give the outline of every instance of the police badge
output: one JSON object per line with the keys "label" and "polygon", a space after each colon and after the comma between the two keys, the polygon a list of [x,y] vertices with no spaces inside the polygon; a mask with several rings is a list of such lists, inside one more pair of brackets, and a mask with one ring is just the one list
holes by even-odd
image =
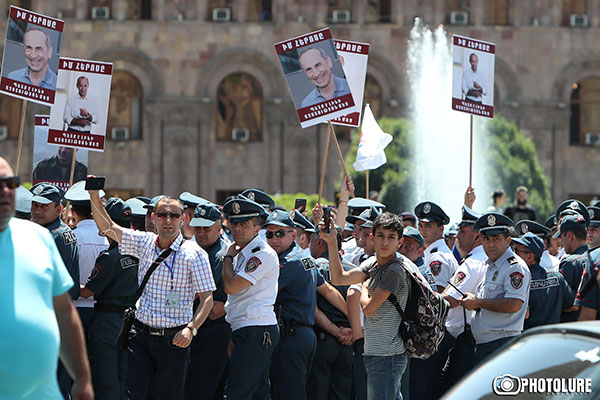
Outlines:
{"label": "police badge", "polygon": [[241,209],[240,204],[236,202],[235,201],[232,205],[232,210],[234,214],[239,214]]}
{"label": "police badge", "polygon": [[493,215],[489,215],[487,219],[488,225],[492,227],[496,225],[496,217]]}

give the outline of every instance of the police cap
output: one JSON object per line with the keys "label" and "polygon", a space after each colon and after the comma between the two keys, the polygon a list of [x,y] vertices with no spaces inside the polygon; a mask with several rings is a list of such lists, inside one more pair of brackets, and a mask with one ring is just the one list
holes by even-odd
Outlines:
{"label": "police cap", "polygon": [[262,191],[257,189],[245,189],[241,194],[250,200],[255,202],[261,205],[267,210],[273,210],[275,203],[273,199],[269,195]]}
{"label": "police cap", "polygon": [[368,199],[363,198],[359,197],[354,197],[348,201],[347,205],[352,214],[357,215],[361,213],[365,209],[372,207],[378,208],[380,211],[384,211],[386,207],[384,204]]}
{"label": "police cap", "polygon": [[424,244],[424,239],[417,229],[411,226],[408,226],[404,228],[403,233],[403,237],[408,237],[413,239],[417,241],[418,243],[421,248]]}
{"label": "police cap", "polygon": [[580,229],[586,229],[586,222],[584,217],[580,213],[575,215],[568,215],[564,216],[561,222],[557,231],[553,236],[555,239],[561,236],[564,232]]}
{"label": "police cap", "polygon": [[23,215],[30,214],[31,210],[31,204],[33,196],[31,192],[21,185],[15,190],[15,211]]}
{"label": "police cap", "polygon": [[[90,197],[88,191],[85,190],[85,185],[86,181],[82,180],[72,185],[67,191],[64,196],[64,199],[70,201],[74,205],[84,205],[90,203]],[[104,197],[105,193],[102,189],[99,192],[99,197]]]}
{"label": "police cap", "polygon": [[268,225],[274,225],[284,227],[288,227],[295,228],[296,225],[290,215],[287,211],[274,210],[267,218],[266,223],[262,226],[265,227]]}
{"label": "police cap", "polygon": [[30,191],[31,191],[32,197],[30,197],[30,208],[31,206],[31,202],[34,202],[42,204],[50,204],[51,202],[55,202],[59,204],[63,200],[64,192],[60,188],[53,184],[45,182],[41,182],[32,187]]}
{"label": "police cap", "polygon": [[153,197],[150,202],[144,205],[143,208],[148,209],[152,211],[155,207],[159,200],[167,196],[163,195],[156,195],[158,196]]}
{"label": "police cap", "polygon": [[516,233],[520,236],[530,232],[539,236],[544,237],[548,236],[551,232],[551,229],[545,226],[534,221],[528,220],[521,220],[515,225],[515,229]]}
{"label": "police cap", "polygon": [[535,256],[541,257],[545,249],[545,245],[542,239],[532,232],[527,232],[521,237],[512,239],[513,242],[518,243],[526,247],[531,251],[532,251]]}
{"label": "police cap", "polygon": [[132,211],[130,206],[126,202],[119,198],[111,197],[113,198],[109,198],[105,206],[106,211],[114,222],[123,227],[129,228],[131,224]]}
{"label": "police cap", "polygon": [[354,224],[347,222],[346,222],[343,230],[346,231],[353,232],[354,230]]}
{"label": "police cap", "polygon": [[462,207],[462,219],[460,223],[458,223],[458,227],[469,225],[473,225],[480,216],[481,218],[481,214],[474,211],[470,208],[464,205]]}
{"label": "police cap", "polygon": [[266,216],[268,213],[263,206],[253,201],[242,196],[241,198],[233,199],[224,204],[223,208],[223,212],[231,222],[235,222],[237,223],[246,221],[254,217]]}
{"label": "police cap", "polygon": [[193,217],[189,225],[193,227],[209,227],[214,225],[218,221],[222,220],[222,214],[218,206],[214,204],[208,202],[205,204],[198,204],[195,208]]}
{"label": "police cap", "polygon": [[500,234],[508,231],[514,224],[512,220],[506,216],[499,213],[494,212],[490,213],[487,213],[481,216],[475,223],[473,227],[474,230],[480,232],[480,234],[487,236],[492,236]]}
{"label": "police cap", "polygon": [[293,220],[296,226],[296,227],[301,228],[306,231],[312,233],[316,232],[314,224],[303,215],[297,210],[294,210],[294,215]]}
{"label": "police cap", "polygon": [[409,221],[415,224],[416,224],[416,216],[412,213],[408,212],[404,212],[399,215],[402,217],[403,221]]}
{"label": "police cap", "polygon": [[416,207],[414,211],[417,217],[420,221],[431,222],[435,222],[444,225],[448,224],[450,222],[449,218],[445,212],[436,204],[432,202],[427,201],[419,203]]}
{"label": "police cap", "polygon": [[146,203],[142,200],[138,198],[131,198],[127,200],[126,201],[126,202],[129,206],[131,208],[132,216],[139,217],[144,217],[147,213],[145,207],[144,209],[144,205],[148,203]]}
{"label": "police cap", "polygon": [[560,218],[566,215],[574,215],[579,214],[583,216],[587,227],[590,221],[589,213],[587,209],[583,203],[577,200],[573,199],[569,199],[561,203],[558,207],[555,214],[557,221],[560,221]]}
{"label": "police cap", "polygon": [[208,203],[208,201],[198,196],[194,195],[189,192],[185,191],[187,192],[183,192],[179,195],[179,199],[183,204],[185,208],[188,208],[195,209],[196,206],[200,204],[204,204]]}
{"label": "police cap", "polygon": [[600,226],[600,207],[593,206],[589,207],[588,206],[588,211],[590,218],[589,226]]}
{"label": "police cap", "polygon": [[357,221],[364,221],[365,223],[368,221],[374,221],[381,213],[380,209],[373,206],[367,208],[361,212],[359,216],[347,216],[345,221],[355,225]]}

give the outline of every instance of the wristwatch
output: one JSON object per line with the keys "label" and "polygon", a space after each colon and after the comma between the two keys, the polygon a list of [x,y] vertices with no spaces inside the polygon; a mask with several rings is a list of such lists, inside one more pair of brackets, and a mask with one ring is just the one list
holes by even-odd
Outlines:
{"label": "wristwatch", "polygon": [[223,260],[227,258],[231,258],[232,262],[234,257],[232,255],[228,254],[227,253],[224,257],[223,255]]}
{"label": "wristwatch", "polygon": [[197,334],[197,329],[193,327],[193,326],[191,323],[186,326],[191,331],[193,336],[195,337]]}

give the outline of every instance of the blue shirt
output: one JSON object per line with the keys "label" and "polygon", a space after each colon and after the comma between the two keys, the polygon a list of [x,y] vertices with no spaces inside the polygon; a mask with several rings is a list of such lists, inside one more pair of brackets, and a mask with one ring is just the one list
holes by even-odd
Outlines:
{"label": "blue shirt", "polygon": [[568,285],[563,277],[560,273],[546,271],[539,264],[529,265],[531,276],[529,302],[529,307],[530,315],[524,322],[524,330],[538,326],[550,324],[559,323],[560,319],[561,311],[572,306],[575,293]]}
{"label": "blue shirt", "polygon": [[[57,76],[48,65],[46,72],[42,81],[38,86],[45,89],[56,90],[57,80]],[[29,77],[29,71],[28,67],[26,67],[21,69],[10,72],[7,76],[7,78],[23,83],[33,85]]]}
{"label": "blue shirt", "polygon": [[[559,270],[572,290],[576,293],[581,282],[583,274],[588,262],[588,258],[587,254],[588,246],[584,245],[578,248],[571,254],[565,257],[559,264]],[[561,315],[560,322],[573,322],[578,320],[580,312],[580,308],[579,310],[568,312],[563,312]]]}
{"label": "blue shirt", "polygon": [[[340,78],[332,74],[334,81],[334,94],[333,98],[341,97],[342,96],[351,93],[349,86],[346,79]],[[321,95],[317,86],[303,99],[301,106],[302,108],[310,106],[326,101],[325,97]]]}
{"label": "blue shirt", "polygon": [[66,269],[52,237],[47,229],[29,221],[12,218],[7,228],[0,233],[0,324],[0,399],[62,399],[57,383],[56,372],[60,341],[60,336],[53,305],[53,298],[67,292],[73,285],[73,280]]}

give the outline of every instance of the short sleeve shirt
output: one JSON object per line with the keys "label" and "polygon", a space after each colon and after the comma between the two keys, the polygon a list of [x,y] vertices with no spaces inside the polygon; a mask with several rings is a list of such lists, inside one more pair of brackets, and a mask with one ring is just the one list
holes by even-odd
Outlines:
{"label": "short sleeve shirt", "polygon": [[445,288],[449,279],[453,276],[458,265],[456,259],[446,244],[443,238],[436,241],[429,246],[427,248],[424,253],[425,261],[425,265],[427,265],[435,280],[435,284]]}

